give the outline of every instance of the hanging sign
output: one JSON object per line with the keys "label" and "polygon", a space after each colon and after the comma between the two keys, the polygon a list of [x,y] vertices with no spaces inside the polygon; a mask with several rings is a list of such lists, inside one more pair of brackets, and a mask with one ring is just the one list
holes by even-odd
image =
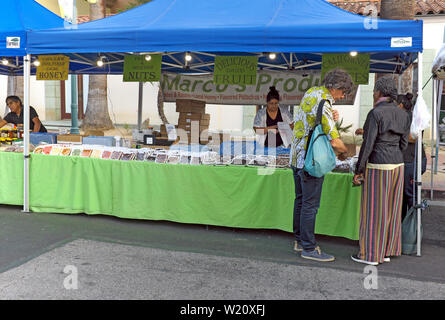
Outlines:
{"label": "hanging sign", "polygon": [[370,54],[357,54],[356,56],[352,56],[348,53],[340,54],[333,53],[335,54],[323,54],[322,59],[322,78],[324,79],[326,73],[333,69],[338,68],[342,69],[348,72],[351,76],[352,80],[355,85],[364,84],[368,84],[369,71],[370,63]]}
{"label": "hanging sign", "polygon": [[67,80],[69,71],[69,57],[62,55],[43,55],[38,57],[40,64],[37,68],[36,75],[37,80]]}
{"label": "hanging sign", "polygon": [[160,80],[161,73],[162,55],[126,55],[124,61],[124,65],[123,82],[155,82]]}
{"label": "hanging sign", "polygon": [[256,56],[215,56],[214,75],[214,83],[216,84],[239,85],[256,85],[256,79],[257,73],[258,57]]}

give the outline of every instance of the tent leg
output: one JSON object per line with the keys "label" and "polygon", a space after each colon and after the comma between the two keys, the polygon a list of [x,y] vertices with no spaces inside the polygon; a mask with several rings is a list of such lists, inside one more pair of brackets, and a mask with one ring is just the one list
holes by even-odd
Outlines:
{"label": "tent leg", "polygon": [[23,212],[29,212],[29,138],[30,136],[29,132],[30,124],[30,73],[31,65],[30,63],[31,59],[31,55],[26,55],[24,58],[24,105],[23,116],[24,137],[23,135],[24,143],[24,148],[23,152],[24,156],[24,201]]}
{"label": "tent leg", "polygon": [[[417,207],[417,256],[421,256],[421,210],[420,206],[421,202],[421,193],[422,185],[421,187],[422,181],[421,173],[422,159],[422,132],[420,129],[417,134],[417,185],[416,183],[417,189],[417,199],[416,203]],[[418,57],[418,95],[417,99],[423,99],[423,83],[422,79],[423,75],[423,57],[422,52],[419,52]]]}
{"label": "tent leg", "polygon": [[434,174],[437,174],[438,166],[439,151],[440,139],[440,130],[439,125],[440,113],[442,102],[443,84],[443,80],[439,80],[438,85],[438,97],[436,107],[436,121],[435,125],[436,143],[435,157],[434,170]]}
{"label": "tent leg", "polygon": [[143,82],[139,82],[139,89],[138,106],[138,128],[137,126],[139,133],[142,129],[142,113],[143,95]]}
{"label": "tent leg", "polygon": [[432,107],[432,116],[431,137],[431,165],[430,169],[431,173],[430,194],[430,198],[432,202],[434,197],[433,194],[434,190],[433,186],[434,164],[434,159],[435,155],[434,152],[435,130],[435,112],[437,100],[436,95],[437,97],[437,80],[433,79],[432,94],[433,98]]}

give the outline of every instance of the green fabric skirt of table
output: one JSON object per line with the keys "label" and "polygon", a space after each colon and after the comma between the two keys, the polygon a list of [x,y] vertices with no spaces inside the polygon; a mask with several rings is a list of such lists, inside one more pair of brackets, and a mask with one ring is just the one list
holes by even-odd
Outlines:
{"label": "green fabric skirt of table", "polygon": [[[292,232],[293,206],[295,195],[292,170],[288,169],[267,170],[263,168],[239,166],[201,166],[173,164],[160,164],[149,162],[125,161],[32,154],[30,161],[30,209],[35,212],[103,214],[132,219],[163,220],[185,223],[202,224],[231,227],[275,229]],[[320,207],[316,221],[316,233],[358,240],[360,203],[360,188],[352,188],[352,174],[331,173],[325,176]],[[0,187],[0,203],[19,205],[23,205],[23,154],[0,152],[0,173],[3,182]]]}

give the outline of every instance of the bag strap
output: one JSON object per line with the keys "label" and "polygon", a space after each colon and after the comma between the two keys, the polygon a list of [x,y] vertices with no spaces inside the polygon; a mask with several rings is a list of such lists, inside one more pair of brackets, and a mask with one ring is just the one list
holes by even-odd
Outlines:
{"label": "bag strap", "polygon": [[324,105],[326,101],[330,102],[328,101],[330,100],[324,99],[322,100],[321,100],[318,106],[317,112],[317,116],[316,120],[315,127],[320,124],[321,124],[323,112]]}

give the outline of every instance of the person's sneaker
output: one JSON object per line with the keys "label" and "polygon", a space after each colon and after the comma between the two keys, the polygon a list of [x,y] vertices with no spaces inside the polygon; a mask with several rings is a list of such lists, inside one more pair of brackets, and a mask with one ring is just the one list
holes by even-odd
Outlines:
{"label": "person's sneaker", "polygon": [[[302,252],[303,251],[303,247],[302,246],[299,242],[295,241],[294,242],[294,251],[298,252]],[[320,250],[320,248],[321,247],[317,246],[316,245],[315,250]]]}
{"label": "person's sneaker", "polygon": [[335,257],[331,255],[324,253],[323,254],[318,246],[312,251],[307,251],[303,250],[301,254],[301,257],[306,259],[318,261],[323,262],[330,262],[335,260]]}
{"label": "person's sneaker", "polygon": [[376,266],[378,265],[378,262],[372,262],[360,259],[357,254],[353,255],[351,257],[353,261],[366,264]]}

